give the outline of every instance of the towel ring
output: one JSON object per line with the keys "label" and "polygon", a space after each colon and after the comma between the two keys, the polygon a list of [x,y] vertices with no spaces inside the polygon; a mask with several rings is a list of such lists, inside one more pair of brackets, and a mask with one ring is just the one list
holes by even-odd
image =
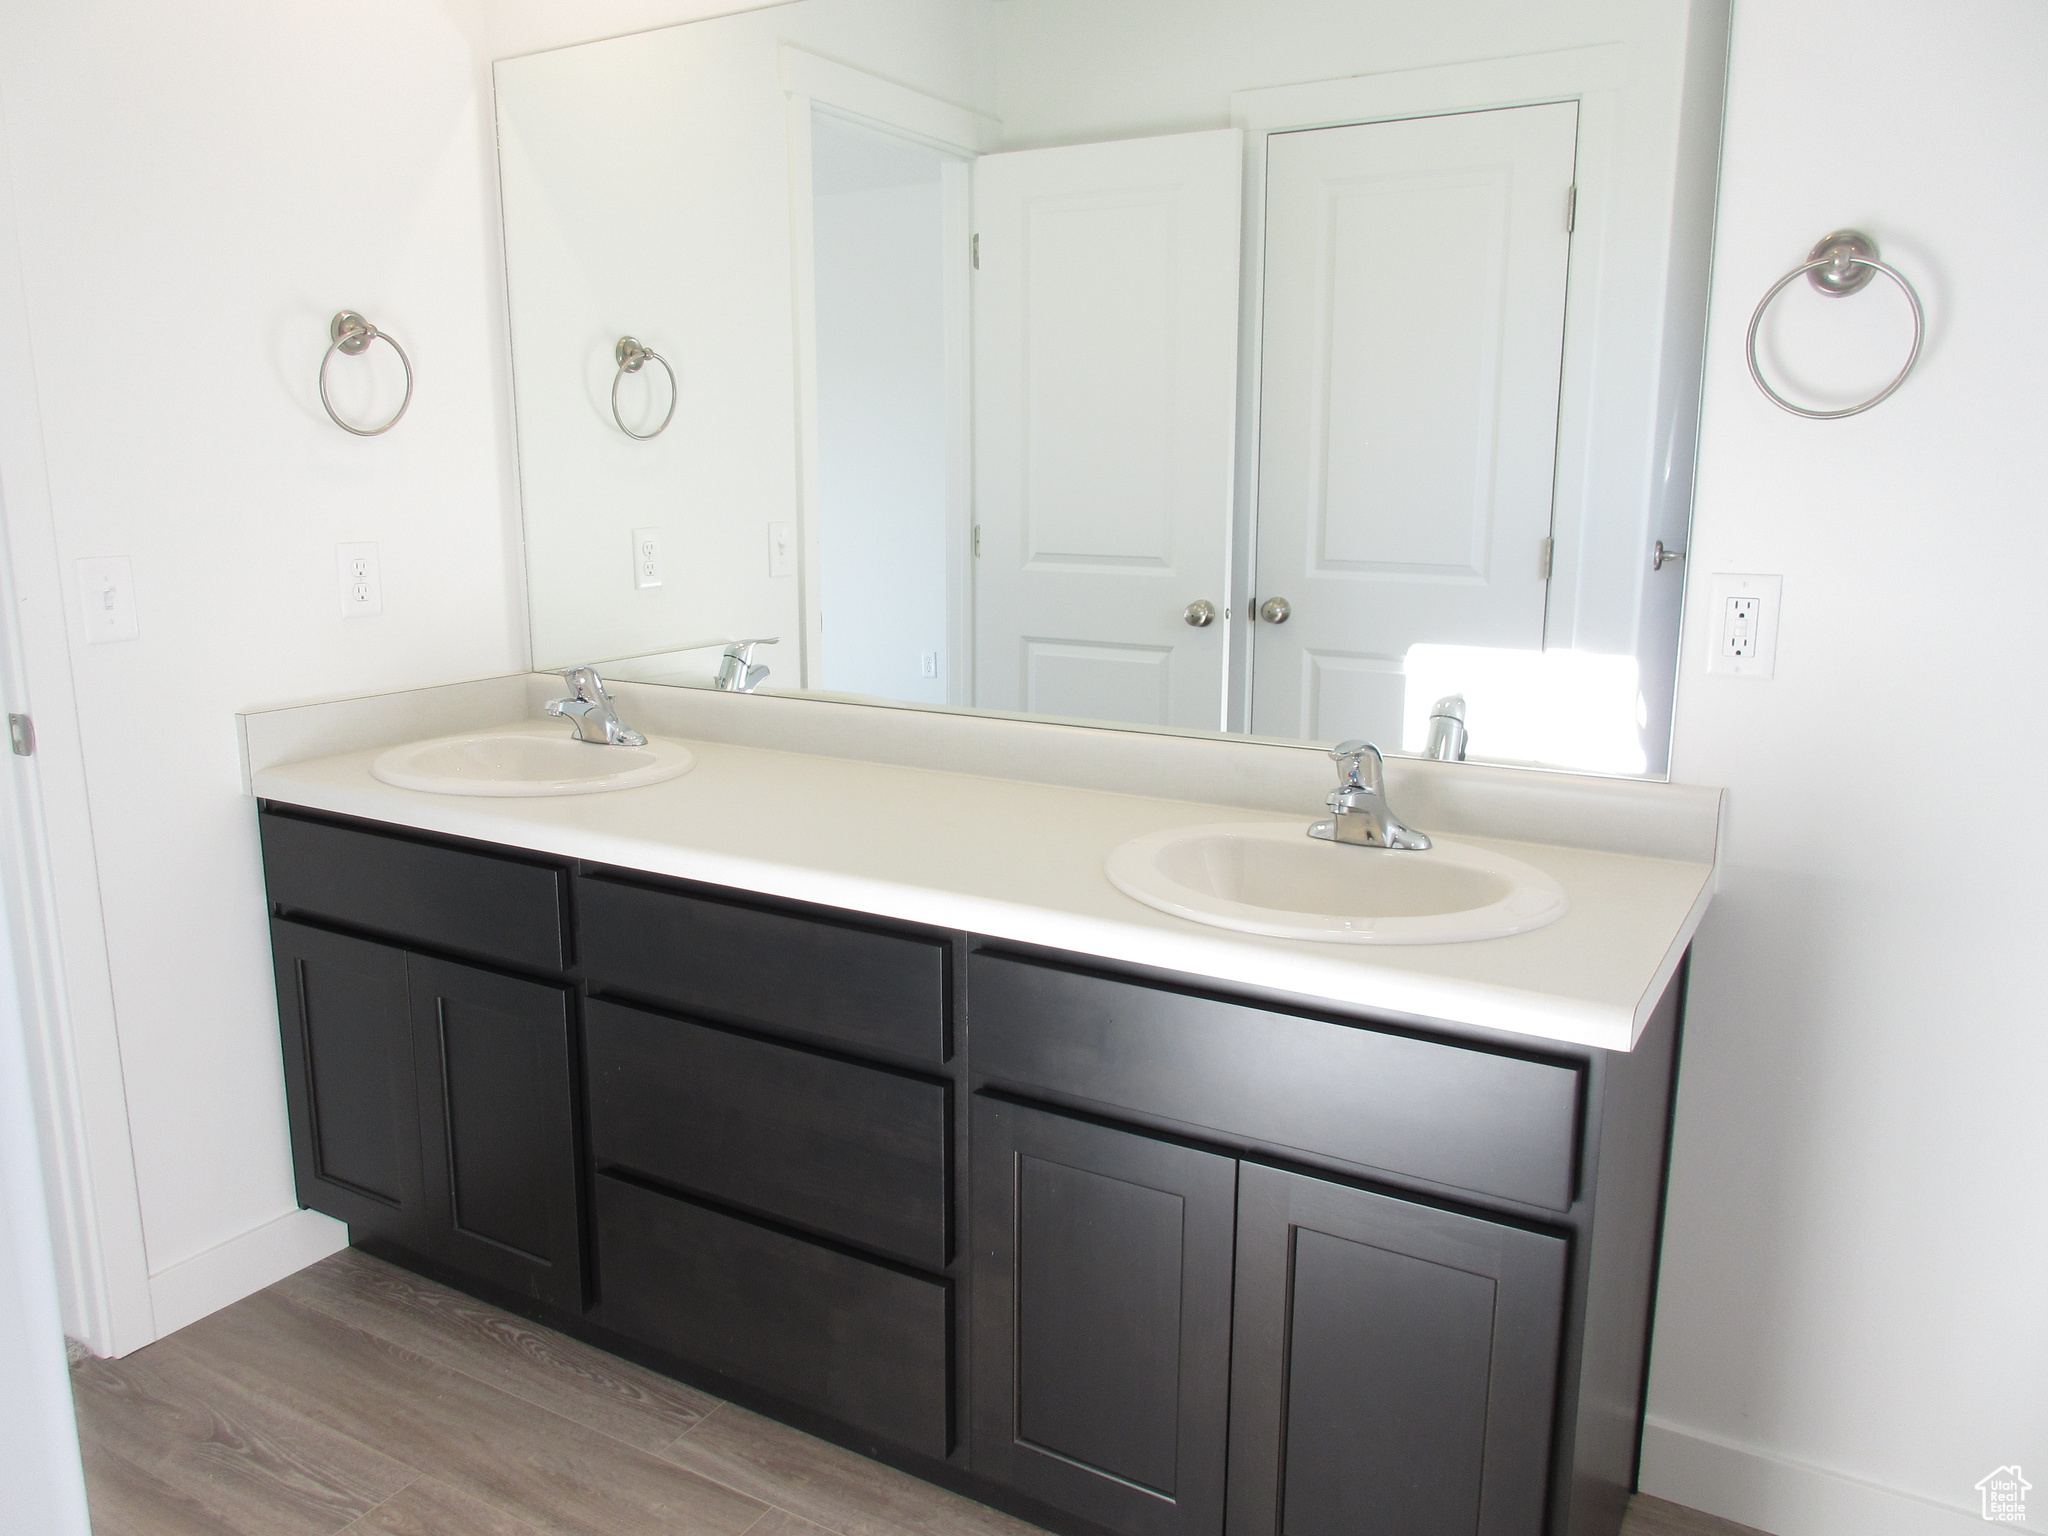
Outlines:
{"label": "towel ring", "polygon": [[[663,357],[630,336],[622,336],[615,346],[615,356],[618,366],[611,392],[611,406],[615,421],[623,433],[637,440],[647,440],[660,435],[667,428],[676,410],[678,393],[674,371]],[[619,387],[627,373],[637,373],[650,360],[661,364],[668,376],[671,388],[671,401],[667,412],[658,426],[648,433],[636,433],[626,426],[620,414],[618,398]]]}
{"label": "towel ring", "polygon": [[[1867,411],[1891,396],[1905,381],[1917,362],[1924,336],[1924,312],[1918,294],[1903,275],[1878,259],[1877,244],[1858,231],[1842,230],[1829,235],[1814,247],[1807,262],[1786,274],[1766,292],[1752,316],[1746,339],[1746,355],[1749,371],[1758,388],[1775,404],[1794,415],[1817,420],[1841,419]],[[1782,397],[1764,378],[1757,356],[1757,337],[1765,312],[1778,294],[1803,274],[1824,297],[1845,297],[1863,290],[1875,273],[1883,273],[1899,287],[1911,306],[1914,329],[1910,353],[1899,373],[1881,391],[1860,404],[1841,409],[1819,410],[1801,406]]]}
{"label": "towel ring", "polygon": [[[331,343],[323,357],[318,376],[320,399],[331,419],[344,430],[358,436],[374,436],[389,431],[405,415],[413,395],[413,373],[407,353],[394,338],[378,329],[358,313],[344,310],[333,316],[330,326]],[[385,340],[399,356],[405,372],[405,395],[397,412],[381,426],[365,428],[355,426],[342,419],[332,405],[327,386],[327,365],[338,351],[353,356],[363,353],[375,339]]]}

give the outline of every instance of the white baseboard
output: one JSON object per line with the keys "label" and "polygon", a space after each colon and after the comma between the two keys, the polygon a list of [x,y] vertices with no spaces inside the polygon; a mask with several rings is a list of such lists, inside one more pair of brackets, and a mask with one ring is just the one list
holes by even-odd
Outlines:
{"label": "white baseboard", "polygon": [[1642,1492],[1779,1536],[1983,1536],[1988,1532],[2031,1532],[2043,1529],[2039,1523],[1987,1525],[1974,1507],[1942,1503],[1671,1423],[1652,1415],[1646,1421],[1639,1486]]}
{"label": "white baseboard", "polygon": [[347,1246],[348,1230],[344,1223],[312,1211],[298,1209],[151,1276],[150,1286],[157,1336],[163,1337],[262,1289]]}

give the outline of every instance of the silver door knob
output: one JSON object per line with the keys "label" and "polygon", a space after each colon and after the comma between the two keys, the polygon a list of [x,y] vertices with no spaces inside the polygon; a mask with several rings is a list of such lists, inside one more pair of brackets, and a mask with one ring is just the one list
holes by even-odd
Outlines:
{"label": "silver door knob", "polygon": [[1216,607],[1209,600],[1196,600],[1188,605],[1183,614],[1184,622],[1192,627],[1206,627],[1213,623],[1217,615]]}
{"label": "silver door knob", "polygon": [[1276,597],[1265,600],[1259,607],[1259,616],[1263,621],[1273,624],[1284,624],[1291,615],[1291,607],[1287,600]]}

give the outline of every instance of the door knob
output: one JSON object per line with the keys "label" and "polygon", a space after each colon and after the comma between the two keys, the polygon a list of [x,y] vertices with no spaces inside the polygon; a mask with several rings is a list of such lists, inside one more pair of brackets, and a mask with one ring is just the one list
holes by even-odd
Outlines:
{"label": "door knob", "polygon": [[1258,614],[1263,621],[1273,624],[1284,624],[1291,615],[1291,606],[1285,598],[1274,597],[1266,600],[1259,606]]}
{"label": "door knob", "polygon": [[1214,622],[1217,612],[1213,603],[1207,600],[1196,600],[1188,605],[1183,614],[1184,622],[1192,627],[1206,627]]}

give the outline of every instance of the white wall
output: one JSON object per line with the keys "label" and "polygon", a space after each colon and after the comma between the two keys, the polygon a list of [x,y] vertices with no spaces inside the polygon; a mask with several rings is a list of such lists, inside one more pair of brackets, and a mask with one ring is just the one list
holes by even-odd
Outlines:
{"label": "white wall", "polygon": [[[2048,746],[2048,527],[2037,451],[2048,415],[2048,299],[2034,254],[2048,245],[2048,10],[2034,0],[1962,0],[1934,11],[1908,0],[1875,0],[1852,19],[1820,0],[1738,4],[1675,774],[1730,790],[1726,880],[1696,945],[1643,1477],[1646,1489],[1790,1536],[1981,1530],[1973,1484],[2002,1463],[2020,1462],[2037,1486],[2032,1530],[2048,1526],[2048,1032],[2040,999]],[[1926,356],[1901,393],[1868,415],[1836,423],[1799,421],[1764,402],[1744,373],[1741,333],[1760,294],[1830,229],[1861,227],[1921,286],[1932,326]],[[1880,284],[1823,315],[1816,295],[1787,295],[1815,326],[1785,356],[1814,385],[1881,381],[1904,355],[1904,314]],[[1702,584],[1716,570],[1784,574],[1783,626],[1774,680],[1705,677]]]}
{"label": "white wall", "polygon": [[[934,705],[947,702],[948,382],[940,153],[822,114],[815,114],[813,147],[820,598],[824,615],[821,687]],[[936,657],[934,677],[921,676],[920,656]]]}
{"label": "white wall", "polygon": [[[74,766],[86,790],[90,823],[58,854],[68,872],[95,861],[146,1265],[149,1316],[114,1329],[75,1318],[100,1348],[127,1348],[278,1276],[335,1241],[338,1225],[295,1215],[252,805],[239,791],[233,711],[260,702],[470,677],[524,664],[490,144],[476,5],[386,1],[288,6],[217,0],[167,7],[122,0],[24,0],[0,13],[0,81],[19,243],[21,306],[41,435],[0,466],[29,640],[57,640],[29,676],[38,713],[76,687],[76,764],[56,741],[43,774]],[[314,387],[329,315],[358,308],[408,346],[420,379],[411,413],[389,436],[361,441],[327,422]],[[112,554],[134,561],[141,639],[83,645],[73,562]],[[357,539],[381,545],[384,614],[342,617],[334,544]],[[337,363],[353,403],[378,359]],[[70,951],[99,939],[84,918],[63,935]]]}

